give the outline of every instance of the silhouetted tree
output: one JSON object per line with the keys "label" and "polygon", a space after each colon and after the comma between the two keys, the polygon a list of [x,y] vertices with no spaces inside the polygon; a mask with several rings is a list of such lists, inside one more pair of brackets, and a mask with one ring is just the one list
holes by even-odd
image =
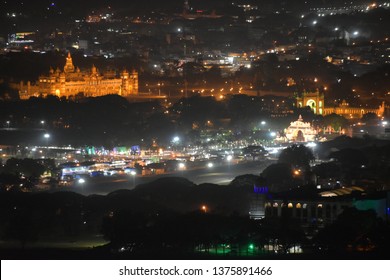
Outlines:
{"label": "silhouetted tree", "polygon": [[361,120],[363,123],[370,124],[376,124],[379,120],[378,116],[374,113],[368,112],[370,113],[367,113],[363,115]]}
{"label": "silhouetted tree", "polygon": [[294,167],[307,168],[309,167],[310,162],[314,160],[315,159],[313,153],[311,149],[303,145],[295,145],[295,144],[283,150],[282,151],[279,157],[278,162],[281,163],[285,163],[289,164]]}
{"label": "silhouetted tree", "polygon": [[348,125],[348,121],[344,117],[334,113],[327,115],[323,118],[323,124],[326,126],[331,126],[333,130],[338,131],[347,126]]}
{"label": "silhouetted tree", "polygon": [[332,224],[319,231],[319,232],[314,239],[315,244],[330,251],[337,252],[345,252],[348,250],[358,251],[356,250],[368,250],[379,249],[379,247],[389,243],[383,242],[386,238],[383,234],[388,231],[388,227],[377,216],[375,210],[368,210],[364,211],[353,208],[346,208],[342,214],[340,214],[336,221]]}
{"label": "silhouetted tree", "polygon": [[262,177],[266,178],[267,183],[271,191],[276,192],[285,190],[291,187],[292,177],[292,169],[290,164],[282,163],[275,163],[277,164],[272,164],[267,167],[261,174]]}

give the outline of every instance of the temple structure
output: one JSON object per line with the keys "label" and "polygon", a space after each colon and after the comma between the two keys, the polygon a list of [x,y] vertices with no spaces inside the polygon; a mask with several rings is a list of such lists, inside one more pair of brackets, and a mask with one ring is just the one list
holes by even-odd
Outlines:
{"label": "temple structure", "polygon": [[136,71],[128,72],[127,70],[123,70],[119,75],[114,71],[106,71],[102,73],[93,65],[89,71],[82,71],[73,65],[71,54],[69,52],[62,72],[60,69],[53,70],[51,67],[49,74],[45,75],[41,75],[37,81],[33,83],[29,82],[25,83],[21,82],[18,87],[20,99],[27,99],[34,96],[36,97],[51,95],[68,98],[80,94],[89,97],[93,97],[111,94],[118,94],[124,96],[124,97],[138,94],[138,74]]}
{"label": "temple structure", "polygon": [[315,139],[318,133],[316,129],[315,129],[311,126],[310,122],[304,122],[302,118],[302,116],[299,116],[298,120],[290,123],[290,126],[284,130],[284,136],[279,136],[276,140],[280,141],[295,142],[310,142],[315,141]]}

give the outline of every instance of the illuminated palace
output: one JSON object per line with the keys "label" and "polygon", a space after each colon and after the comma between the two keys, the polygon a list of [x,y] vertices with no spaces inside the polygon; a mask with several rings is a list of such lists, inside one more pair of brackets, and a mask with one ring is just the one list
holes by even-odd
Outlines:
{"label": "illuminated palace", "polygon": [[25,85],[22,81],[19,86],[19,95],[21,99],[27,99],[34,96],[37,97],[41,96],[54,95],[68,98],[82,93],[84,96],[93,97],[111,94],[118,94],[126,97],[127,96],[138,94],[138,74],[135,70],[130,73],[126,70],[123,70],[118,77],[115,71],[107,71],[101,74],[100,74],[98,69],[94,66],[88,71],[82,71],[77,67],[74,66],[70,53],[69,52],[62,72],[60,69],[55,70],[51,69],[48,75],[41,75],[36,83],[27,82]]}
{"label": "illuminated palace", "polygon": [[385,105],[384,101],[378,108],[350,107],[346,101],[344,101],[337,107],[325,107],[324,100],[324,94],[317,91],[315,92],[303,92],[301,96],[296,98],[296,107],[300,108],[308,106],[315,114],[322,115],[328,115],[333,113],[344,116],[346,118],[352,119],[355,118],[362,118],[363,115],[367,113],[375,113],[378,117],[382,117],[385,111]]}

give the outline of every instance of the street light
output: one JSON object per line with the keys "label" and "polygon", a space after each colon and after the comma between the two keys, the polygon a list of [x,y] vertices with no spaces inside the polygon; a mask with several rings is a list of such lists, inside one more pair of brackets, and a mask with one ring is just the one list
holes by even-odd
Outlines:
{"label": "street light", "polygon": [[46,140],[46,157],[48,153],[48,143],[50,136],[50,134],[49,133],[45,133],[43,136]]}
{"label": "street light", "polygon": [[172,143],[178,143],[180,140],[181,139],[177,136],[175,136],[172,141],[174,142]]}
{"label": "street light", "polygon": [[79,179],[78,180],[79,185],[80,184],[84,184],[86,182],[85,179],[81,178]]}
{"label": "street light", "polygon": [[132,170],[130,173],[131,177],[132,175],[133,181],[133,187],[135,187],[135,177],[137,173],[135,172],[137,171]]}

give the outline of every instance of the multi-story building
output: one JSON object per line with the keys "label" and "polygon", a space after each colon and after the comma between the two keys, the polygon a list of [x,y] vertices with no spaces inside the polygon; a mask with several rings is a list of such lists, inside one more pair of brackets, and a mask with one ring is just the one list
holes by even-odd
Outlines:
{"label": "multi-story building", "polygon": [[344,187],[335,189],[311,191],[305,188],[289,190],[285,192],[275,193],[271,196],[266,197],[264,206],[264,213],[265,217],[287,217],[298,220],[304,227],[314,226],[322,227],[335,221],[340,213],[341,213],[347,208],[354,207],[360,210],[374,210],[379,217],[386,221],[390,218],[390,210],[389,206],[390,198],[390,192],[386,191],[367,192],[364,187],[352,186],[350,187]]}
{"label": "multi-story building", "polygon": [[306,107],[306,106],[310,107],[314,114],[323,115],[336,114],[341,115],[349,119],[358,118],[362,118],[364,114],[369,113],[373,113],[380,117],[384,116],[385,110],[385,102],[383,101],[381,105],[377,108],[372,108],[350,107],[349,105],[345,100],[337,107],[325,107],[324,94],[317,91],[315,92],[304,92],[296,98],[296,106],[299,108]]}
{"label": "multi-story building", "polygon": [[42,96],[53,95],[67,98],[81,94],[88,97],[93,97],[111,94],[118,94],[125,97],[138,94],[138,74],[136,71],[128,72],[127,70],[123,70],[118,76],[115,71],[106,71],[101,74],[98,69],[94,66],[88,71],[82,71],[77,67],[74,66],[70,53],[68,53],[63,71],[57,68],[57,70],[50,69],[49,75],[41,75],[36,83],[27,82],[27,84],[21,82],[18,87],[20,99],[27,99],[34,96],[37,97]]}

